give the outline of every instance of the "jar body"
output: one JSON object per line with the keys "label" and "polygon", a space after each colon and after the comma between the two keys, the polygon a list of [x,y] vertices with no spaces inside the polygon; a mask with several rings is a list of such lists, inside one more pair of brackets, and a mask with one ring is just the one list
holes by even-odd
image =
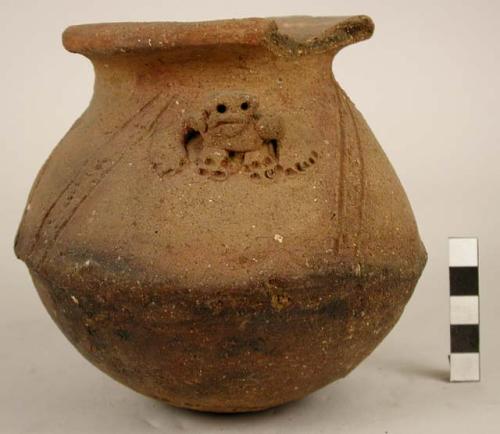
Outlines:
{"label": "jar body", "polygon": [[395,324],[411,294],[426,260],[408,200],[393,170],[366,123],[331,75],[331,54],[284,58],[264,48],[249,50],[230,45],[209,51],[195,47],[188,50],[92,59],[96,70],[95,94],[90,106],[54,151],[35,182],[16,244],[17,254],[27,262],[43,303],[63,332],[84,356],[109,375],[138,391],[181,407],[220,412],[255,411],[295,400],[347,374],[370,353]]}

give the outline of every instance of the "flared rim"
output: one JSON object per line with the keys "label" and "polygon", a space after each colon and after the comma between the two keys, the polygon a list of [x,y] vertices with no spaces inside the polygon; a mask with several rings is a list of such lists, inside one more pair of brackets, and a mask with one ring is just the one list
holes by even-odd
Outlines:
{"label": "flared rim", "polygon": [[140,23],[130,22],[75,25],[67,28],[63,34],[63,44],[68,51],[82,54],[86,56],[152,52],[157,51],[164,51],[190,47],[207,48],[227,45],[262,46],[281,55],[298,56],[326,52],[334,52],[347,45],[369,38],[373,34],[374,24],[369,17],[362,15],[346,17],[320,17],[298,16],[263,18],[251,18],[196,22],[150,22]]}

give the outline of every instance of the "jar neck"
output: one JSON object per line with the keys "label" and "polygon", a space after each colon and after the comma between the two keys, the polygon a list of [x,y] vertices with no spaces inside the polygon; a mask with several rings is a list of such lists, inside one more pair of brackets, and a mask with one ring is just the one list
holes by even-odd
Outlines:
{"label": "jar neck", "polygon": [[298,57],[287,57],[279,56],[263,48],[246,49],[240,46],[227,46],[216,50],[198,49],[183,49],[176,53],[172,51],[146,55],[120,55],[95,57],[91,59],[94,66],[96,76],[95,85],[95,96],[118,97],[123,98],[137,93],[143,96],[155,92],[189,93],[203,88],[214,92],[225,89],[259,89],[263,91],[277,89],[284,85],[302,87],[307,87],[309,83],[314,83],[332,80],[332,63],[333,55],[329,53]]}

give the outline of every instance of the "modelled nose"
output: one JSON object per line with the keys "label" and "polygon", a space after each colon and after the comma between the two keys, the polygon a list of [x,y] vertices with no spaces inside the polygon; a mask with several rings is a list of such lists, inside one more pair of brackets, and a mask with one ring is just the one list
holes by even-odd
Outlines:
{"label": "modelled nose", "polygon": [[244,111],[240,107],[240,102],[229,103],[223,102],[219,102],[216,107],[217,115],[214,119],[217,125],[229,124],[236,123],[244,123],[246,118]]}

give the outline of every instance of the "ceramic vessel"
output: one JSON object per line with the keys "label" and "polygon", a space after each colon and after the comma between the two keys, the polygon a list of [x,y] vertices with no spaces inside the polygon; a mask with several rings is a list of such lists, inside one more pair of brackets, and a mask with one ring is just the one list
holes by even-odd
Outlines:
{"label": "ceramic vessel", "polygon": [[375,348],[398,320],[427,261],[410,206],[395,173],[365,121],[331,74],[332,59],[341,48],[371,36],[374,26],[367,16],[334,18],[297,17],[188,23],[132,23],[73,26],[62,37],[67,50],[88,56],[96,72],[95,91],[89,107],[54,150],[34,183],[16,241],[16,255],[26,262],[43,303],[64,334],[87,359],[114,378],[140,392],[180,407],[217,412],[257,411],[300,398],[346,375]]}

